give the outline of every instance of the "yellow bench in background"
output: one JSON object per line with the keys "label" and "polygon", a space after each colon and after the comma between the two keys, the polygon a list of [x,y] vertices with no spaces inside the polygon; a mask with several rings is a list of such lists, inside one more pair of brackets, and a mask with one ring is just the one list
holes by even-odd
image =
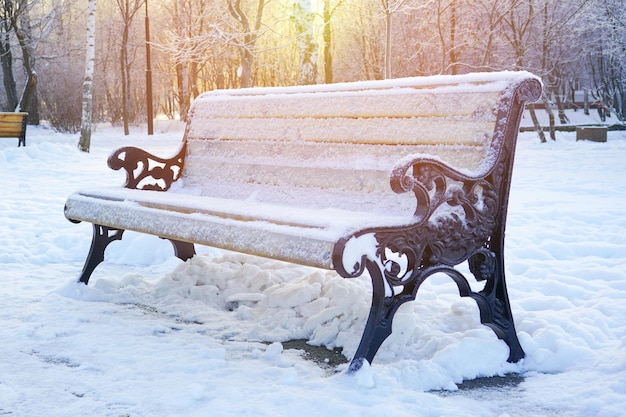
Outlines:
{"label": "yellow bench in background", "polygon": [[0,138],[18,138],[18,147],[26,144],[25,142],[26,126],[28,113],[18,112],[0,112]]}

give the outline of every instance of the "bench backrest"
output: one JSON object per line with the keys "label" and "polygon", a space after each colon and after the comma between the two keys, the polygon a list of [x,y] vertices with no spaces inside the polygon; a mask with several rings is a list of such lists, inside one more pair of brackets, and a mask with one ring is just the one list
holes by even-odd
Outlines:
{"label": "bench backrest", "polygon": [[389,185],[390,173],[398,162],[409,155],[420,154],[430,155],[469,175],[482,175],[492,169],[499,157],[506,135],[507,123],[513,123],[512,133],[517,131],[520,115],[509,115],[517,87],[534,76],[524,72],[505,72],[447,76],[424,77],[325,85],[212,91],[201,95],[193,103],[185,136],[187,151],[183,173],[184,186],[204,195],[322,208],[334,208],[391,213],[412,213],[415,209],[415,196],[394,194]]}
{"label": "bench backrest", "polygon": [[24,125],[23,123],[27,113],[13,113],[9,112],[5,113],[0,113],[0,137],[5,137],[10,138],[14,137],[18,138],[22,136],[24,129]]}

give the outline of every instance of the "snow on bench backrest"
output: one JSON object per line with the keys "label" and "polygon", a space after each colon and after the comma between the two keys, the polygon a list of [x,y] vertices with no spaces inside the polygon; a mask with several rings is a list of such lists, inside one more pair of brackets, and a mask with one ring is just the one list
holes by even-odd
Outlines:
{"label": "snow on bench backrest", "polygon": [[380,81],[293,87],[222,90],[205,93],[194,100],[186,133],[187,153],[183,175],[184,187],[198,194],[324,208],[328,207],[375,211],[411,212],[414,208],[414,197],[394,194],[389,185],[390,172],[398,161],[411,154],[431,155],[466,173],[487,171],[499,149],[496,121],[503,94],[510,94],[509,85],[529,74],[511,72],[411,78]]}

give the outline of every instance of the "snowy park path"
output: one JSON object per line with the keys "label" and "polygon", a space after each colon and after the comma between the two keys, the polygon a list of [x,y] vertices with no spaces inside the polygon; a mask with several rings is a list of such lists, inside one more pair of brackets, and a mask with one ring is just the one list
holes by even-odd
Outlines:
{"label": "snowy park path", "polygon": [[[161,122],[152,138],[138,131],[125,139],[118,128],[99,128],[94,134],[91,154],[77,151],[78,136],[57,134],[42,128],[29,128],[27,148],[17,148],[13,142],[0,144],[0,415],[37,417],[64,416],[319,416],[626,416],[626,205],[626,133],[610,131],[608,143],[575,142],[574,134],[561,134],[557,142],[541,144],[533,134],[520,134],[510,202],[505,256],[510,298],[520,340],[528,356],[520,365],[508,364],[506,345],[479,323],[473,301],[460,299],[453,284],[445,279],[428,281],[414,303],[403,306],[396,317],[394,335],[383,345],[375,363],[351,377],[341,373],[330,374],[295,350],[284,349],[280,341],[305,338],[320,344],[354,349],[368,310],[368,279],[343,280],[333,273],[203,248],[200,255],[184,264],[174,257],[169,242],[134,234],[112,246],[89,288],[75,283],[89,246],[90,224],[71,225],[62,215],[66,195],[84,186],[122,184],[122,174],[108,170],[105,159],[113,149],[130,143],[159,153],[174,153],[182,136],[182,126]],[[475,389],[459,383],[479,377],[501,376],[511,372],[520,374]]]}

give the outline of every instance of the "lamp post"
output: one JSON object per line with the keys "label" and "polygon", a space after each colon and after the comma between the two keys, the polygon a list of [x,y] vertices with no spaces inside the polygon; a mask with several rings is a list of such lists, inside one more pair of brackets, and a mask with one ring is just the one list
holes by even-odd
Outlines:
{"label": "lamp post", "polygon": [[148,0],[145,0],[145,27],[146,49],[146,81],[147,103],[147,125],[148,135],[153,135],[153,114],[152,91],[152,78],[151,69],[150,46],[149,20],[148,7]]}

